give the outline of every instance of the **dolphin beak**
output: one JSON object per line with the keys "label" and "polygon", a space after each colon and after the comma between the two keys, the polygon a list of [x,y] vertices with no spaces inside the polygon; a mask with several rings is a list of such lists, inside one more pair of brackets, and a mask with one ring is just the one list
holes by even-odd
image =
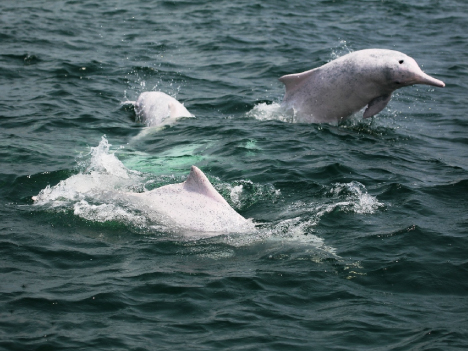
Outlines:
{"label": "dolphin beak", "polygon": [[423,72],[422,73],[416,80],[416,84],[422,84],[434,86],[439,87],[445,87],[445,83],[442,81],[432,77]]}

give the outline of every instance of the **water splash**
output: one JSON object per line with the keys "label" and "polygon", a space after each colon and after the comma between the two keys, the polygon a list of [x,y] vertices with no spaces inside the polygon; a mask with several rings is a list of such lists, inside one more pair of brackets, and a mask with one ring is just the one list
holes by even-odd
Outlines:
{"label": "water splash", "polygon": [[[120,223],[139,233],[150,234],[154,231],[172,236],[177,228],[169,226],[164,221],[132,203],[127,202],[124,197],[118,195],[124,192],[142,192],[152,188],[184,181],[181,177],[162,176],[130,170],[120,161],[110,149],[110,145],[104,136],[100,143],[86,155],[89,159],[81,162],[82,171],[60,182],[54,186],[48,186],[35,197],[35,206],[41,210],[64,211],[89,221],[102,223],[111,222]],[[249,245],[265,241],[303,245],[336,256],[336,249],[327,245],[324,240],[316,235],[315,230],[322,217],[328,213],[335,211],[352,212],[360,214],[372,214],[383,206],[376,198],[368,194],[366,188],[360,182],[334,184],[324,190],[322,198],[313,203],[295,202],[273,216],[280,219],[266,223],[257,223],[257,230],[239,235],[230,234],[218,240],[235,247]],[[230,183],[223,182],[215,178],[212,183],[236,210],[242,211],[259,202],[276,203],[281,200],[281,191],[270,184],[257,184],[249,180],[241,180]],[[189,240],[200,240],[204,236],[192,236]]]}
{"label": "water splash", "polygon": [[[96,220],[101,222],[107,220],[118,220],[122,217],[121,212],[113,205],[109,207],[106,201],[110,192],[122,191],[139,192],[143,191],[148,180],[144,174],[127,169],[110,150],[110,145],[104,136],[97,147],[92,147],[90,153],[84,156],[77,162],[82,170],[54,186],[47,185],[37,196],[33,197],[36,206],[62,210],[74,209],[75,214],[87,220]],[[98,207],[97,203],[101,203]]]}
{"label": "water splash", "polygon": [[[154,202],[152,198],[141,197],[136,194],[143,192],[157,184],[157,188],[170,184],[179,183],[187,178],[187,173],[182,180],[176,177],[158,176],[130,170],[125,167],[110,150],[110,145],[104,136],[99,145],[91,149],[89,154],[90,158],[86,165],[82,162],[83,171],[59,182],[56,186],[48,186],[33,198],[37,208],[56,211],[72,212],[78,217],[95,222],[110,222],[115,221],[131,227],[147,228],[164,226],[164,232],[171,232],[178,231],[182,234],[199,235],[192,231],[179,227],[178,223],[172,221],[170,216],[163,214],[171,211],[172,207],[163,207],[167,204],[175,207],[174,212],[177,216],[181,209],[189,211],[194,216],[194,210],[188,201],[186,209],[180,201],[180,208],[170,202],[171,196],[165,198],[157,197],[159,202]],[[218,222],[220,231],[213,229],[206,229],[216,231],[216,235],[222,234],[225,230],[232,231],[238,231],[256,230],[250,220],[246,221],[234,216],[228,222],[228,217],[224,215],[208,228],[215,228]],[[226,185],[225,188],[229,188],[235,200],[243,204],[250,203],[256,200],[246,200],[241,196],[243,185]],[[199,228],[205,217],[195,217],[191,221],[195,228]],[[253,183],[246,182],[252,189],[256,189]],[[215,236],[215,232],[206,234],[210,236]],[[254,193],[262,193],[257,189]],[[206,208],[202,206],[200,210]]]}
{"label": "water splash", "polygon": [[126,223],[131,223],[133,226],[143,228],[148,226],[148,219],[137,213],[133,213],[127,209],[116,204],[104,204],[96,205],[89,203],[85,200],[81,200],[73,205],[73,211],[74,215],[93,222],[101,222],[101,223],[114,221]]}
{"label": "water splash", "polygon": [[[323,240],[314,235],[317,227],[324,216],[335,211],[339,211],[347,213],[351,212],[358,214],[373,214],[385,205],[369,194],[364,185],[355,181],[348,183],[336,183],[324,191],[323,197],[316,202],[311,202],[298,201],[288,206],[280,215],[284,219],[272,225],[269,229],[273,235],[280,237],[289,237],[296,240],[307,241],[315,241],[319,244],[325,246]],[[332,249],[330,252],[335,253]]]}
{"label": "water splash", "polygon": [[247,112],[246,116],[250,118],[254,118],[261,121],[273,120],[277,120],[285,122],[294,122],[294,114],[287,111],[278,103],[266,104],[268,103],[261,103],[253,107],[252,111]]}
{"label": "water splash", "polygon": [[385,205],[379,202],[375,197],[369,195],[364,185],[356,181],[353,181],[349,183],[340,183],[334,184],[328,192],[335,199],[344,199],[345,201],[336,202],[336,203],[319,206],[317,208],[318,212],[317,214],[320,218],[323,214],[331,212],[336,209],[346,212],[352,212],[360,214],[373,214],[374,212]]}
{"label": "water splash", "polygon": [[340,41],[337,47],[332,49],[331,53],[330,54],[330,59],[327,61],[330,62],[340,57],[353,52],[354,50],[351,49],[348,45],[346,40],[340,40]]}
{"label": "water splash", "polygon": [[256,184],[249,180],[244,180],[234,181],[233,184],[222,182],[218,179],[215,179],[213,184],[217,191],[225,197],[230,205],[237,210],[242,211],[247,209],[255,203],[262,201],[273,203],[277,201],[281,194],[280,190],[275,188],[272,184]]}

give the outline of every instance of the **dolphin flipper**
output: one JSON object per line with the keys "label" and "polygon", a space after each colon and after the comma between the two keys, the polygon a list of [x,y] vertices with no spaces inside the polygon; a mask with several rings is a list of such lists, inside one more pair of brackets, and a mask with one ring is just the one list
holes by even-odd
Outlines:
{"label": "dolphin flipper", "polygon": [[376,98],[370,101],[363,115],[364,118],[368,118],[374,116],[385,108],[390,100],[391,100],[391,94],[386,94],[388,95],[383,95]]}

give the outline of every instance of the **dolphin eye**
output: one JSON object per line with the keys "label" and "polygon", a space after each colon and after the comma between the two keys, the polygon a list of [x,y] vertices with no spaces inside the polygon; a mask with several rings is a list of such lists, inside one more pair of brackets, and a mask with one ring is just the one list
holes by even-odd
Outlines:
{"label": "dolphin eye", "polygon": [[404,62],[404,60],[400,60],[399,63],[399,64],[403,64]]}

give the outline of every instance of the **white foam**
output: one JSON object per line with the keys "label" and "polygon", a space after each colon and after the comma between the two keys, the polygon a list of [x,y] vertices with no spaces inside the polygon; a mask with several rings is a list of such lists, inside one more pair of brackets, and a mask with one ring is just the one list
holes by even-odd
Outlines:
{"label": "white foam", "polygon": [[[104,136],[99,145],[91,149],[89,162],[82,166],[84,170],[60,182],[54,186],[48,186],[36,196],[34,205],[56,210],[72,210],[75,215],[87,220],[99,222],[118,221],[130,226],[145,227],[164,226],[166,232],[178,232],[191,235],[193,231],[185,228],[207,228],[206,236],[218,235],[224,232],[238,232],[255,231],[254,226],[250,220],[245,220],[239,215],[234,216],[231,207],[217,207],[217,213],[213,212],[209,205],[197,206],[199,202],[195,201],[184,203],[183,193],[180,197],[175,184],[181,181],[173,177],[158,177],[159,188],[164,185],[172,184],[176,187],[166,188],[156,193],[157,202],[152,201],[155,192],[139,194],[145,190],[147,185],[152,186],[156,176],[130,170],[125,167],[110,150],[110,145]],[[239,203],[242,200],[238,197],[243,191],[243,185],[230,187],[235,200]],[[218,216],[216,221],[207,221],[207,215],[207,211],[213,216]],[[204,215],[196,216],[197,211],[202,211]],[[202,195],[194,193],[192,199]],[[185,213],[180,213],[180,207],[184,209]]]}
{"label": "white foam", "polygon": [[133,213],[115,204],[106,204],[94,205],[89,203],[85,200],[81,200],[73,205],[75,215],[90,221],[99,222],[117,221],[119,222],[130,223],[135,226],[144,227],[147,225],[147,220],[144,216]]}
{"label": "white foam", "polygon": [[254,202],[265,201],[275,202],[281,194],[280,190],[275,188],[272,184],[256,184],[249,180],[243,180],[235,181],[233,184],[221,182],[219,179],[215,179],[213,186],[221,193],[229,196],[227,200],[231,206],[238,210],[244,210],[251,206]]}
{"label": "white foam", "polygon": [[135,189],[140,188],[143,178],[141,173],[129,170],[116,158],[114,154],[109,152],[110,145],[104,136],[97,147],[92,147],[90,153],[91,157],[88,164],[83,171],[66,179],[61,181],[55,186],[48,186],[39,193],[34,199],[36,205],[48,205],[52,207],[66,206],[78,201],[84,200],[86,197],[97,198],[102,194],[109,191],[122,190],[134,191]]}
{"label": "white foam", "polygon": [[336,183],[329,191],[335,198],[344,199],[345,201],[338,202],[327,206],[322,211],[326,213],[330,212],[337,208],[343,209],[345,211],[349,211],[361,214],[373,214],[378,209],[385,205],[381,203],[373,196],[369,195],[364,185],[356,181],[353,181],[349,183]]}
{"label": "white foam", "polygon": [[324,192],[326,196],[319,200],[321,203],[313,202],[312,203],[301,201],[295,202],[285,209],[281,216],[289,218],[282,221],[277,224],[275,230],[280,233],[283,232],[292,237],[303,235],[308,235],[315,232],[315,229],[323,216],[334,211],[353,212],[359,214],[374,214],[379,208],[384,207],[384,204],[378,201],[377,198],[369,194],[364,185],[355,181],[348,183],[338,183],[334,184]]}
{"label": "white foam", "polygon": [[285,110],[280,104],[276,103],[268,104],[264,103],[260,103],[254,107],[251,111],[247,112],[246,116],[252,118],[263,121],[270,120],[277,120],[285,122],[294,122],[294,114],[290,113],[291,112]]}
{"label": "white foam", "polygon": [[34,198],[36,206],[57,209],[72,209],[76,216],[89,220],[101,222],[112,220],[122,220],[141,225],[141,216],[137,216],[129,210],[119,206],[115,203],[108,203],[112,198],[109,194],[118,191],[135,191],[144,189],[146,178],[139,172],[129,170],[109,151],[110,145],[104,136],[99,145],[91,148],[90,159],[81,166],[84,170],[60,182],[54,186],[48,186],[42,190]]}
{"label": "white foam", "polygon": [[[161,218],[148,212],[146,207],[138,207],[138,203],[126,201],[128,197],[120,195],[125,192],[132,193],[145,191],[147,187],[153,188],[155,181],[159,186],[181,182],[180,178],[167,176],[162,177],[130,170],[125,167],[110,150],[110,145],[104,136],[98,146],[91,149],[88,160],[82,164],[82,171],[63,180],[54,186],[48,186],[35,197],[35,206],[43,206],[47,209],[72,211],[76,216],[90,221],[101,222],[116,221],[129,226],[143,229],[146,233],[156,231],[171,234],[176,232],[177,228],[168,226]],[[323,239],[315,234],[316,227],[324,215],[336,210],[361,214],[372,214],[384,205],[368,193],[364,185],[355,181],[348,183],[337,183],[325,189],[325,196],[313,202],[298,201],[290,205],[281,212],[275,214],[276,221],[258,225],[258,230],[237,235],[230,235],[223,239],[233,246],[241,246],[265,240],[304,244],[334,254],[336,250],[326,245]],[[240,180],[231,184],[215,179],[213,185],[231,204],[235,209],[246,210],[255,203],[262,202],[274,204],[281,198],[281,191],[270,184],[256,184],[249,180]]]}
{"label": "white foam", "polygon": [[299,201],[291,204],[281,213],[277,216],[286,218],[275,223],[266,225],[261,231],[263,237],[267,237],[271,240],[277,240],[286,241],[290,243],[296,242],[302,245],[308,245],[325,253],[336,256],[336,248],[327,245],[324,240],[315,234],[316,229],[320,222],[323,216],[336,210],[346,212],[353,212],[359,214],[372,214],[385,205],[368,193],[364,185],[355,181],[348,183],[338,183],[334,184],[325,192],[326,196],[321,199],[319,199],[320,203]]}
{"label": "white foam", "polygon": [[232,188],[230,194],[231,201],[238,207],[240,207],[241,202],[240,201],[240,197],[243,190],[243,185],[238,185],[233,187]]}
{"label": "white foam", "polygon": [[110,153],[110,145],[105,137],[103,136],[100,143],[97,147],[91,147],[91,158],[90,163],[86,171],[91,172],[105,174],[109,174],[113,176],[118,178],[129,179],[131,174],[136,174],[137,176],[138,172],[128,170],[121,161],[117,159],[113,153]]}

